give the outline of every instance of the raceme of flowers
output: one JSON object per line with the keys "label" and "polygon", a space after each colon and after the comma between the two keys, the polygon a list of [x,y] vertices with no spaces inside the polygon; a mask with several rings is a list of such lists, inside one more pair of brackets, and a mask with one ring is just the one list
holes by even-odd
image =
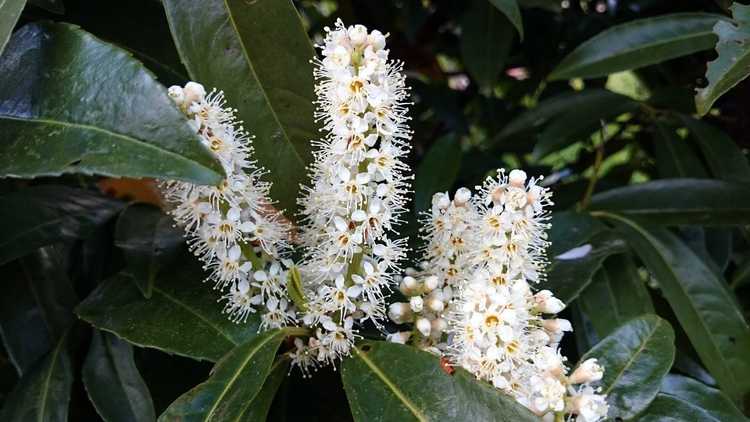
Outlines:
{"label": "raceme of flowers", "polygon": [[590,384],[602,379],[603,371],[594,358],[584,361],[570,376],[558,344],[564,333],[573,329],[567,320],[549,317],[561,311],[566,306],[548,290],[534,292],[530,285],[544,278],[547,220],[546,207],[551,204],[549,191],[538,184],[539,180],[528,179],[523,171],[513,170],[507,175],[500,169],[496,178],[488,177],[475,198],[467,188],[459,189],[452,200],[445,192],[433,196],[432,209],[423,228],[425,242],[423,271],[411,271],[401,279],[400,290],[409,299],[408,303],[393,303],[389,309],[389,317],[398,324],[413,323],[413,330],[389,334],[390,341],[407,343],[449,358],[452,363],[459,365],[504,391],[538,415],[553,419],[556,414],[575,414],[578,422],[596,421],[606,417],[608,408],[604,398]]}
{"label": "raceme of flowers", "polygon": [[224,312],[235,322],[245,322],[251,313],[261,312],[261,329],[278,328],[296,321],[296,313],[286,294],[287,269],[292,264],[284,258],[289,248],[287,240],[289,228],[281,214],[273,209],[269,195],[270,185],[260,180],[262,171],[252,158],[251,138],[235,119],[235,110],[226,107],[222,92],[212,92],[207,95],[203,85],[190,81],[185,87],[171,86],[168,94],[188,117],[193,128],[200,137],[204,145],[214,153],[223,167],[227,177],[217,186],[201,186],[179,181],[165,182],[162,187],[166,201],[173,206],[170,212],[176,222],[184,228],[190,249],[203,262],[215,289],[223,291]]}
{"label": "raceme of flowers", "polygon": [[[369,32],[362,24],[346,28],[339,19],[334,29],[326,28],[326,38],[321,46],[323,60],[314,60],[317,98],[315,115],[326,135],[316,142],[315,159],[310,171],[310,185],[303,188],[303,195],[299,202],[302,219],[300,238],[305,251],[301,269],[304,290],[308,300],[304,323],[315,328],[315,335],[299,348],[301,353],[308,349],[316,358],[316,363],[332,363],[349,354],[357,335],[356,326],[368,320],[381,329],[385,314],[384,293],[393,282],[393,275],[400,273],[399,262],[404,256],[404,240],[392,238],[394,226],[403,212],[409,185],[408,167],[401,159],[409,152],[411,133],[407,127],[407,91],[401,63],[389,59],[384,35],[376,30]],[[293,362],[305,367],[310,362]]]}
{"label": "raceme of flowers", "polygon": [[[463,187],[451,198],[446,192],[434,195],[431,213],[422,221],[423,259],[420,270],[401,268],[406,243],[395,230],[406,204],[410,177],[403,159],[410,151],[411,131],[407,128],[408,93],[401,63],[390,59],[383,33],[357,25],[345,27],[339,19],[333,29],[328,28],[321,49],[323,59],[314,59],[317,96],[315,118],[322,124],[323,138],[315,141],[314,162],[310,168],[310,181],[299,198],[301,223],[295,240],[303,254],[297,266],[291,260],[291,228],[269,196],[270,184],[261,180],[264,171],[253,159],[252,139],[235,118],[235,110],[226,106],[222,91],[208,93],[196,82],[170,87],[169,92],[205,145],[222,164],[227,178],[217,186],[200,186],[180,181],[166,182],[161,186],[172,216],[184,230],[190,250],[202,261],[214,288],[222,291],[223,312],[234,322],[243,323],[256,311],[261,315],[260,331],[295,324],[310,327],[310,336],[295,338],[290,358],[306,377],[320,366],[332,364],[350,354],[362,323],[370,323],[385,333],[386,316],[398,324],[411,324],[413,329],[386,335],[390,341],[410,344],[450,359],[508,394],[540,416],[575,415],[579,422],[597,421],[607,415],[606,399],[591,384],[602,378],[603,370],[594,359],[587,360],[570,374],[558,346],[564,332],[573,330],[567,320],[550,317],[566,306],[548,290],[534,292],[530,285],[544,278],[550,192],[518,170],[488,178],[475,194]],[[386,297],[395,284],[409,301],[386,306]],[[289,299],[296,278],[302,290],[294,303]]]}

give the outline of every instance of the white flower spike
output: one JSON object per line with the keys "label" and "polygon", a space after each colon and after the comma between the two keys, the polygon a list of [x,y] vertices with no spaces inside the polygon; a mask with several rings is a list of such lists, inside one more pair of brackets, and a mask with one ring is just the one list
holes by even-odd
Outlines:
{"label": "white flower spike", "polygon": [[[331,363],[349,354],[356,335],[355,322],[371,321],[379,328],[386,313],[383,295],[393,282],[393,273],[399,270],[399,262],[405,254],[403,240],[394,240],[390,237],[406,202],[405,195],[409,188],[408,166],[401,160],[410,150],[411,131],[407,128],[408,95],[401,63],[389,59],[384,35],[359,25],[346,28],[339,19],[334,29],[326,28],[326,38],[321,46],[322,59],[315,59],[316,119],[322,122],[325,138],[315,142],[315,161],[310,170],[311,182],[300,201],[302,220],[300,238],[305,250],[302,272],[307,311],[303,321],[317,330],[307,346],[315,352],[319,363]],[[390,313],[396,318],[410,314],[408,308],[393,308]]]}
{"label": "white flower spike", "polygon": [[287,275],[282,258],[288,248],[288,228],[280,212],[274,210],[269,196],[270,184],[260,180],[263,170],[257,167],[252,157],[251,138],[235,119],[235,110],[226,107],[222,92],[213,91],[207,95],[203,85],[190,81],[185,87],[173,86],[168,89],[169,95],[186,115],[205,146],[213,152],[222,165],[227,177],[219,186],[200,186],[178,181],[165,182],[162,187],[167,203],[172,206],[170,213],[178,224],[183,226],[191,250],[203,263],[215,288],[226,292],[220,300],[225,302],[224,311],[233,322],[245,322],[250,315],[257,312],[261,314],[261,329],[282,327],[296,320],[295,310],[287,303],[285,286]]}

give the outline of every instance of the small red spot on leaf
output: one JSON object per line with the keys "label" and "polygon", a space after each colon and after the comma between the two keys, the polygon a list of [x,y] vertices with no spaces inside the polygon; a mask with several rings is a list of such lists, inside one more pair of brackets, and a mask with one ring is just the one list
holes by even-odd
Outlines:
{"label": "small red spot on leaf", "polygon": [[455,371],[455,370],[448,360],[445,357],[441,357],[440,362],[441,369],[449,375],[452,375]]}

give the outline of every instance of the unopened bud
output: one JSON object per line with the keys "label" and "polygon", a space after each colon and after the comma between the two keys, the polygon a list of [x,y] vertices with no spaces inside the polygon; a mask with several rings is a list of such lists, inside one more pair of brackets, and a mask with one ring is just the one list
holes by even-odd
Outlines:
{"label": "unopened bud", "polygon": [[569,380],[570,384],[580,384],[594,382],[600,380],[603,376],[604,371],[595,358],[590,358],[581,363],[577,369],[570,375]]}
{"label": "unopened bud", "polygon": [[439,282],[439,280],[437,276],[432,275],[424,279],[424,290],[427,292],[434,290],[438,286]]}
{"label": "unopened bud", "polygon": [[427,307],[430,311],[438,313],[443,311],[444,307],[444,305],[443,301],[436,297],[432,297],[427,299],[426,304]]}
{"label": "unopened bud", "polygon": [[175,85],[168,88],[168,94],[177,105],[180,106],[184,103],[185,95],[182,87],[178,86]]}
{"label": "unopened bud", "polygon": [[523,170],[515,169],[509,173],[509,177],[508,179],[511,186],[519,187],[523,187],[525,183],[527,176]]}
{"label": "unopened bud", "polygon": [[454,198],[455,202],[459,205],[462,205],[466,203],[471,199],[472,193],[468,188],[462,187],[456,191]]}
{"label": "unopened bud", "polygon": [[405,276],[401,282],[399,288],[403,294],[409,296],[415,292],[418,284],[415,278],[411,276]]}
{"label": "unopened bud", "polygon": [[190,81],[186,84],[183,90],[184,94],[184,100],[186,104],[190,104],[194,102],[198,102],[204,99],[206,92],[204,86],[198,83]]}
{"label": "unopened bud", "polygon": [[422,311],[424,306],[424,301],[421,296],[415,296],[410,298],[410,303],[409,303],[411,310],[418,313]]}
{"label": "unopened bud", "polygon": [[431,322],[431,334],[433,338],[438,338],[447,330],[448,326],[447,321],[442,318],[437,318]]}
{"label": "unopened bud", "polygon": [[411,320],[413,315],[412,314],[409,304],[397,302],[392,304],[389,306],[388,315],[391,320],[398,324],[402,324]]}
{"label": "unopened bud", "polygon": [[386,336],[386,340],[390,342],[401,344],[405,344],[409,339],[410,338],[412,333],[409,331],[404,331],[400,332],[397,332],[389,334]]}
{"label": "unopened bud", "polygon": [[417,329],[423,336],[427,337],[430,335],[431,329],[431,321],[425,318],[420,318],[416,320],[416,325],[415,323]]}
{"label": "unopened bud", "polygon": [[565,308],[565,304],[561,301],[553,296],[552,292],[548,290],[543,290],[538,292],[534,296],[534,300],[536,305],[536,309],[540,312],[548,314],[555,314],[560,312]]}

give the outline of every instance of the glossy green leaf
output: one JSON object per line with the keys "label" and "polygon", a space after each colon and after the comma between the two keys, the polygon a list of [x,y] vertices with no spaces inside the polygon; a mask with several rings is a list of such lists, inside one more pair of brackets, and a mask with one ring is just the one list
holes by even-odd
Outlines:
{"label": "glossy green leaf", "polygon": [[612,27],[587,40],[566,56],[550,74],[549,79],[558,80],[579,77],[587,78],[603,76],[620,71],[639,68],[696,52],[712,48],[717,40],[711,28],[724,17],[718,15],[699,13],[676,13],[631,21]]}
{"label": "glossy green leaf", "polygon": [[0,265],[31,252],[40,247],[61,241],[87,237],[97,228],[122,209],[124,203],[103,196],[95,192],[54,185],[44,185],[27,188],[0,196],[0,230],[3,234],[0,244]]}
{"label": "glossy green leaf", "polygon": [[548,250],[548,255],[553,257],[561,254],[584,243],[595,235],[607,229],[606,226],[596,219],[585,213],[581,213],[574,211],[553,212],[550,222],[550,227],[548,231],[548,236],[550,243]]}
{"label": "glossy green leaf", "polygon": [[518,32],[521,40],[524,38],[524,32],[520,9],[517,0],[489,0],[499,11],[503,13],[506,17],[514,26]]}
{"label": "glossy green leaf", "polygon": [[734,3],[730,9],[733,16],[733,21],[720,21],[715,24],[713,31],[718,38],[715,47],[719,57],[707,64],[706,78],[709,84],[704,88],[698,89],[695,97],[696,107],[699,115],[705,115],[717,99],[747,77],[750,73],[749,69],[750,65],[750,6]]}
{"label": "glossy green leaf", "polygon": [[591,134],[601,130],[601,121],[608,122],[625,113],[632,112],[638,109],[639,103],[625,96],[613,93],[612,95],[603,96],[594,101],[580,103],[577,107],[566,110],[550,120],[539,135],[538,141],[534,146],[532,153],[533,159],[538,160],[577,141],[587,140]]}
{"label": "glossy green leaf", "polygon": [[78,301],[70,281],[67,277],[61,248],[49,246],[40,249],[25,257],[2,267],[2,282],[7,294],[0,295],[0,333],[9,358],[20,375],[25,375],[38,360],[50,351],[75,320],[73,309]]}
{"label": "glossy green leaf", "polygon": [[283,381],[288,377],[289,371],[289,359],[284,356],[280,356],[275,361],[261,389],[253,399],[251,403],[247,405],[245,410],[240,419],[245,422],[263,422],[268,420],[267,417],[276,394]]}
{"label": "glossy green leaf", "polygon": [[248,342],[238,346],[221,359],[213,369],[210,378],[181,396],[159,417],[159,421],[177,421],[184,422],[199,421],[204,422],[213,421],[220,422],[232,420],[243,420],[249,406],[259,406],[253,400],[263,389],[264,383],[271,370],[275,355],[283,339],[295,329],[283,329],[264,332]]}
{"label": "glossy green leaf", "polygon": [[667,418],[674,420],[685,420],[723,422],[744,422],[748,420],[727,396],[719,391],[693,379],[679,375],[669,374],[663,379],[660,393],[648,409],[640,416],[639,421],[663,421]]}
{"label": "glossy green leaf", "polygon": [[551,262],[547,269],[547,279],[539,283],[539,289],[549,289],[561,300],[566,303],[573,301],[590,283],[594,274],[601,266],[603,261],[609,256],[626,251],[626,245],[624,241],[615,236],[610,232],[604,232],[593,237],[588,243],[551,258]]}
{"label": "glossy green leaf", "polygon": [[220,295],[207,284],[203,283],[204,273],[193,257],[186,257],[183,265],[175,266],[174,270],[159,275],[154,282],[152,298],[146,299],[130,277],[120,274],[107,281],[90,294],[75,311],[80,317],[99,329],[114,333],[131,343],[193,358],[215,361],[236,346],[256,336],[260,320],[258,314],[252,314],[245,325],[230,322],[225,314],[221,313],[222,304],[216,302]]}
{"label": "glossy green leaf", "polygon": [[185,180],[200,184],[216,184],[223,178],[223,171],[209,150],[204,147],[166,91],[142,65],[125,52],[100,40],[73,25],[45,22],[26,25],[14,34],[0,61],[0,127],[4,137],[0,147],[0,175],[19,177],[55,176],[66,173],[98,174],[112,176],[147,177]]}
{"label": "glossy green leaf", "polygon": [[66,422],[68,418],[68,406],[71,395],[71,388],[74,379],[73,366],[69,352],[69,343],[67,333],[57,341],[55,347],[24,376],[7,398],[0,413],[0,421],[27,421]]}
{"label": "glossy green leaf", "polygon": [[432,196],[436,193],[451,190],[460,169],[462,154],[459,140],[456,136],[448,135],[438,139],[429,149],[421,161],[417,169],[414,184],[415,197],[414,202],[415,213],[430,209]]}
{"label": "glossy green leaf", "polygon": [[630,419],[648,407],[659,391],[662,379],[670,370],[675,356],[674,333],[668,322],[655,315],[647,315],[628,321],[599,343],[582,357],[581,361],[594,357],[605,369],[604,376],[601,381],[602,394],[606,394],[609,407],[609,418]]}
{"label": "glossy green leaf", "polygon": [[509,122],[497,136],[496,140],[506,139],[512,136],[527,132],[539,127],[553,118],[565,113],[581,108],[599,111],[608,107],[612,104],[618,104],[629,99],[607,90],[593,88],[578,92],[570,92],[543,99],[534,107],[522,113]]}
{"label": "glossy green leaf", "polygon": [[537,417],[509,397],[488,384],[478,381],[465,370],[458,368],[453,375],[448,375],[441,366],[438,357],[409,346],[369,340],[358,345],[352,356],[343,362],[342,379],[354,420],[358,422],[413,421],[483,421],[487,420],[528,421],[538,421]]}
{"label": "glossy green leaf", "polygon": [[609,210],[630,218],[650,223],[668,225],[695,224],[716,226],[727,225],[746,224],[750,223],[750,185],[707,179],[680,178],[659,180],[621,187],[595,194],[592,198],[590,210]]}
{"label": "glossy green leaf", "polygon": [[514,38],[514,30],[509,20],[486,0],[474,0],[470,5],[461,20],[461,53],[467,70],[481,88],[486,91],[490,90],[499,77],[501,71],[504,67]]}
{"label": "glossy green leaf", "polygon": [[630,254],[618,254],[610,257],[605,261],[601,270],[596,273],[591,284],[582,292],[579,298],[579,303],[589,318],[597,334],[602,338],[630,319],[649,313],[654,313],[654,307],[646,286],[638,273],[637,268]]}
{"label": "glossy green leaf", "polygon": [[708,175],[696,151],[691,146],[686,139],[679,137],[673,128],[657,122],[655,126],[654,147],[656,164],[660,178],[706,178]]}
{"label": "glossy green leaf", "polygon": [[713,175],[722,180],[742,182],[750,182],[750,165],[747,158],[734,140],[721,130],[712,125],[688,116],[681,116],[681,121],[688,129],[701,150],[706,161]]}
{"label": "glossy green leaf", "polygon": [[1,56],[6,45],[11,36],[13,30],[26,4],[26,0],[3,0],[0,4],[0,56]]}
{"label": "glossy green leaf", "polygon": [[174,226],[172,218],[162,212],[158,208],[143,204],[134,204],[126,208],[118,219],[115,231],[115,245],[122,250],[127,264],[122,273],[130,276],[147,299],[151,297],[154,282],[159,273],[175,261],[184,244],[184,239],[181,229]]}
{"label": "glossy green leaf", "polygon": [[191,78],[205,85],[224,91],[228,104],[238,110],[237,115],[250,133],[256,136],[254,143],[256,158],[269,172],[267,176],[273,182],[272,197],[292,215],[296,207],[296,199],[299,186],[306,178],[306,166],[311,159],[311,140],[319,138],[313,119],[313,71],[310,62],[315,53],[291,0],[265,0],[249,2],[242,0],[209,0],[198,2],[191,0],[165,0],[164,5],[177,48]]}
{"label": "glossy green leaf", "polygon": [[703,363],[725,392],[735,400],[750,390],[750,357],[747,352],[750,348],[750,329],[724,281],[678,238],[666,229],[660,228],[647,229],[632,220],[613,214],[606,214],[607,218],[612,219],[626,237],[629,243],[657,280],[664,296],[670,305]]}
{"label": "glossy green leaf", "polygon": [[132,347],[127,343],[111,334],[97,331],[93,333],[92,340],[82,370],[82,379],[87,392],[99,415],[107,422],[154,421],[156,417],[150,393],[135,364]]}
{"label": "glossy green leaf", "polygon": [[745,285],[746,284],[750,283],[750,259],[743,261],[735,271],[733,275],[731,284],[733,288],[737,288]]}

